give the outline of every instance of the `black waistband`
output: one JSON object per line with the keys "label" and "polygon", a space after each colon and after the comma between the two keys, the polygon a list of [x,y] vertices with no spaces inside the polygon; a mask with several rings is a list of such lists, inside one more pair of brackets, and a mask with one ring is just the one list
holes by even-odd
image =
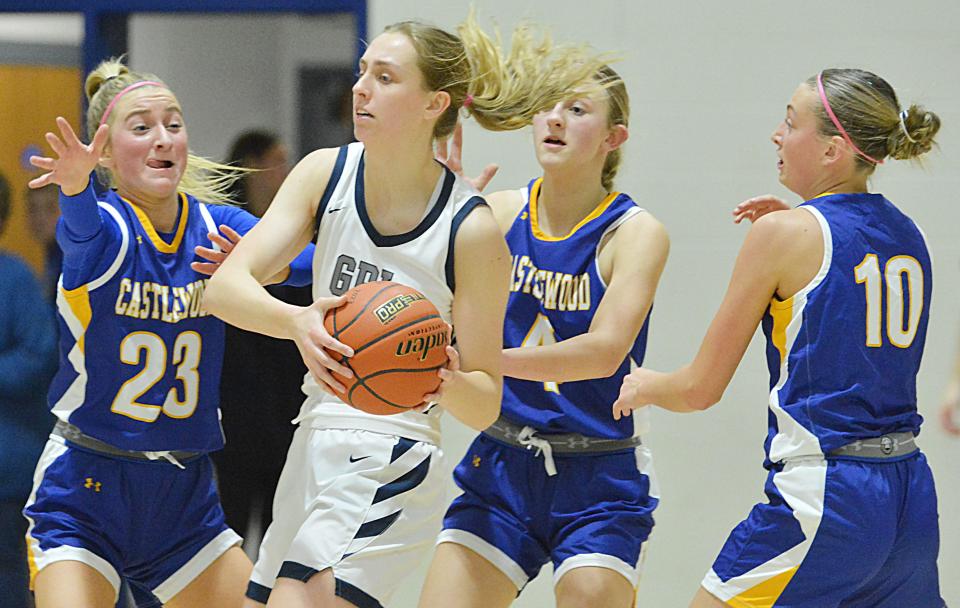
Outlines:
{"label": "black waistband", "polygon": [[879,437],[854,441],[828,453],[827,457],[846,457],[876,459],[884,459],[897,458],[914,453],[919,450],[915,440],[915,435],[911,432],[901,432],[899,433],[892,433]]}
{"label": "black waistband", "polygon": [[562,433],[552,434],[540,433],[530,427],[521,426],[506,419],[501,416],[489,427],[482,432],[492,438],[515,446],[526,447],[530,446],[529,437],[533,437],[548,442],[554,453],[563,454],[583,454],[612,452],[632,449],[642,444],[640,437],[630,437],[622,439],[614,439],[590,437],[577,433]]}
{"label": "black waistband", "polygon": [[181,451],[134,451],[122,449],[84,434],[78,427],[58,419],[53,430],[53,434],[62,438],[78,447],[105,455],[145,461],[156,461],[160,460],[169,461],[168,455],[178,463],[182,463],[201,456],[203,452]]}

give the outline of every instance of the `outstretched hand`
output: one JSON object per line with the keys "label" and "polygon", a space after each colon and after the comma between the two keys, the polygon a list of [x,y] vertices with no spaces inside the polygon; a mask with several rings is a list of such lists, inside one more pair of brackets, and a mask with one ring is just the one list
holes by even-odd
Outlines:
{"label": "outstretched hand", "polygon": [[462,124],[458,122],[450,139],[437,140],[435,154],[435,158],[469,183],[479,192],[483,191],[498,171],[499,166],[495,164],[490,164],[485,167],[479,176],[472,178],[466,177],[463,172],[462,159]]}
{"label": "outstretched hand", "polygon": [[57,158],[31,156],[29,160],[32,165],[48,172],[28,182],[28,186],[34,189],[41,188],[49,184],[57,184],[65,195],[72,196],[84,191],[89,183],[90,173],[97,167],[108,141],[109,126],[101,125],[97,130],[91,143],[86,145],[79,139],[66,119],[58,116],[56,121],[60,131],[60,137],[49,131],[44,136]]}
{"label": "outstretched hand", "polygon": [[221,224],[218,229],[224,234],[209,232],[208,237],[220,249],[218,250],[197,245],[193,251],[200,257],[209,261],[207,262],[191,262],[191,268],[196,271],[208,275],[213,275],[241,239],[241,235],[227,225]]}
{"label": "outstretched hand", "polygon": [[751,222],[756,222],[761,217],[771,212],[791,209],[790,205],[784,200],[772,195],[762,195],[745,200],[737,205],[732,212],[734,219],[734,223],[738,224],[745,219]]}

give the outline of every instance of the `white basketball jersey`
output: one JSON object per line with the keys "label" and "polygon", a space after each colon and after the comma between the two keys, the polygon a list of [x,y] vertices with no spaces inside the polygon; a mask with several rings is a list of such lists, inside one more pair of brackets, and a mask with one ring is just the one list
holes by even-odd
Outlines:
{"label": "white basketball jersey", "polygon": [[[445,321],[452,323],[452,307],[454,284],[453,245],[459,225],[478,204],[486,204],[475,189],[448,169],[444,168],[419,224],[409,232],[397,235],[381,235],[367,215],[364,191],[364,147],[360,142],[341,147],[334,170],[318,207],[316,219],[318,230],[313,268],[313,298],[339,296],[359,284],[381,280],[391,280],[408,285],[420,291],[434,304]],[[397,435],[438,444],[440,407],[424,413],[410,412],[387,416],[377,416],[355,409],[322,390],[308,372],[302,388],[307,397],[297,420],[314,428],[361,429]]]}

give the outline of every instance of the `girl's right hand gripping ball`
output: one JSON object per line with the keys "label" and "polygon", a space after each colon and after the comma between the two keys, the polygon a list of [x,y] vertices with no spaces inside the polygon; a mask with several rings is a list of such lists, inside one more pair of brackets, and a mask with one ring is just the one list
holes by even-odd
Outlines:
{"label": "girl's right hand gripping ball", "polygon": [[424,295],[412,288],[399,283],[382,281],[363,284],[348,291],[345,305],[327,311],[324,322],[327,332],[335,339],[353,348],[354,357],[335,356],[355,373],[350,380],[334,372],[334,376],[347,390],[336,395],[344,402],[370,414],[387,415],[400,413],[423,404],[423,396],[435,391],[441,383],[437,371],[447,363],[446,347],[450,342],[449,327],[435,307]]}

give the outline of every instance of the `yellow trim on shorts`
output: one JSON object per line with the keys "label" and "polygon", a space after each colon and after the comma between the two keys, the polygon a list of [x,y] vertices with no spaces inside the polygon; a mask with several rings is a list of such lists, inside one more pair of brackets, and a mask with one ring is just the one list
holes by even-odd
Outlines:
{"label": "yellow trim on shorts", "polygon": [[795,566],[747,590],[726,602],[727,605],[733,608],[772,608],[800,566]]}

